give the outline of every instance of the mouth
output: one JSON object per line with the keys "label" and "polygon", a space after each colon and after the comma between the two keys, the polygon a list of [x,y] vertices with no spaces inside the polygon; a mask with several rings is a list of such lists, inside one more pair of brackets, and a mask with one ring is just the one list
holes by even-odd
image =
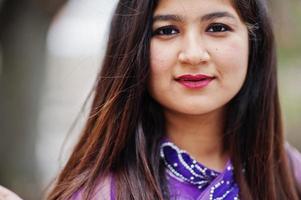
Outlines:
{"label": "mouth", "polygon": [[176,81],[185,87],[191,89],[199,89],[203,88],[207,86],[211,83],[211,81],[215,79],[215,77],[213,76],[202,74],[190,75],[192,74],[185,74],[187,75],[182,75],[175,78]]}

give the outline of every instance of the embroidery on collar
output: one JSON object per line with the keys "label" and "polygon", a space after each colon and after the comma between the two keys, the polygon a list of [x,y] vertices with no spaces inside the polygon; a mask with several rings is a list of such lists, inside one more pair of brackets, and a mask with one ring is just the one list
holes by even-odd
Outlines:
{"label": "embroidery on collar", "polygon": [[[174,144],[168,141],[166,141],[161,144],[160,155],[164,162],[166,166],[168,174],[176,179],[181,182],[186,182],[192,184],[196,187],[202,192],[210,185],[210,191],[209,200],[238,200],[239,189],[237,185],[234,180],[233,168],[231,162],[229,161],[226,166],[225,170],[221,173],[214,170],[208,168],[198,162],[185,151],[180,149]],[[220,181],[214,182],[217,177],[222,174],[222,177]]]}

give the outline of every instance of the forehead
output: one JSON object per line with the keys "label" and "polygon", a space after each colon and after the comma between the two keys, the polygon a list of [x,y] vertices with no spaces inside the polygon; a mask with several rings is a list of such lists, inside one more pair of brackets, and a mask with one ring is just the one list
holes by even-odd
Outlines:
{"label": "forehead", "polygon": [[215,12],[228,12],[235,16],[239,18],[238,14],[233,6],[233,4],[232,0],[159,0],[158,6],[154,12],[154,15],[175,14],[190,18],[194,17],[198,17],[201,15],[210,13]]}

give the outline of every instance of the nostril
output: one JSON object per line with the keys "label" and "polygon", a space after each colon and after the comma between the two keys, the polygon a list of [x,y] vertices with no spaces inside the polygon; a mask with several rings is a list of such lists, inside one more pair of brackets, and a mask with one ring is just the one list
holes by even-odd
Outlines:
{"label": "nostril", "polygon": [[197,65],[208,61],[210,60],[210,56],[209,56],[208,52],[204,51],[200,52],[192,52],[182,51],[181,53],[180,51],[178,58],[180,62],[189,64],[193,65]]}

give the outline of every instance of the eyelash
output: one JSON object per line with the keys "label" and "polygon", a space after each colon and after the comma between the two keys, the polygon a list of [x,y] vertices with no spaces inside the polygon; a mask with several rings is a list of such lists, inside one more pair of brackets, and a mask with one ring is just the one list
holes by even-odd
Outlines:
{"label": "eyelash", "polygon": [[[160,36],[164,35],[167,36],[177,34],[179,33],[179,30],[174,26],[173,26],[169,25],[171,26],[164,26],[159,28],[153,32],[153,35],[162,35]],[[164,31],[172,31],[168,33],[165,32],[164,34]]]}
{"label": "eyelash", "polygon": [[[228,26],[224,24],[220,23],[212,23],[214,24],[210,24],[208,28],[207,27],[206,32],[210,32],[215,33],[222,32],[231,31],[232,29]],[[215,29],[218,28],[222,28],[218,30]]]}
{"label": "eyelash", "polygon": [[[169,36],[177,34],[180,32],[175,26],[171,25],[167,26],[164,26],[157,29],[152,33],[153,36],[157,35],[162,36]],[[218,33],[230,31],[233,30],[230,27],[224,24],[220,23],[212,23],[214,24],[210,24],[206,30],[206,32],[214,33]],[[169,32],[166,32],[167,31]]]}

